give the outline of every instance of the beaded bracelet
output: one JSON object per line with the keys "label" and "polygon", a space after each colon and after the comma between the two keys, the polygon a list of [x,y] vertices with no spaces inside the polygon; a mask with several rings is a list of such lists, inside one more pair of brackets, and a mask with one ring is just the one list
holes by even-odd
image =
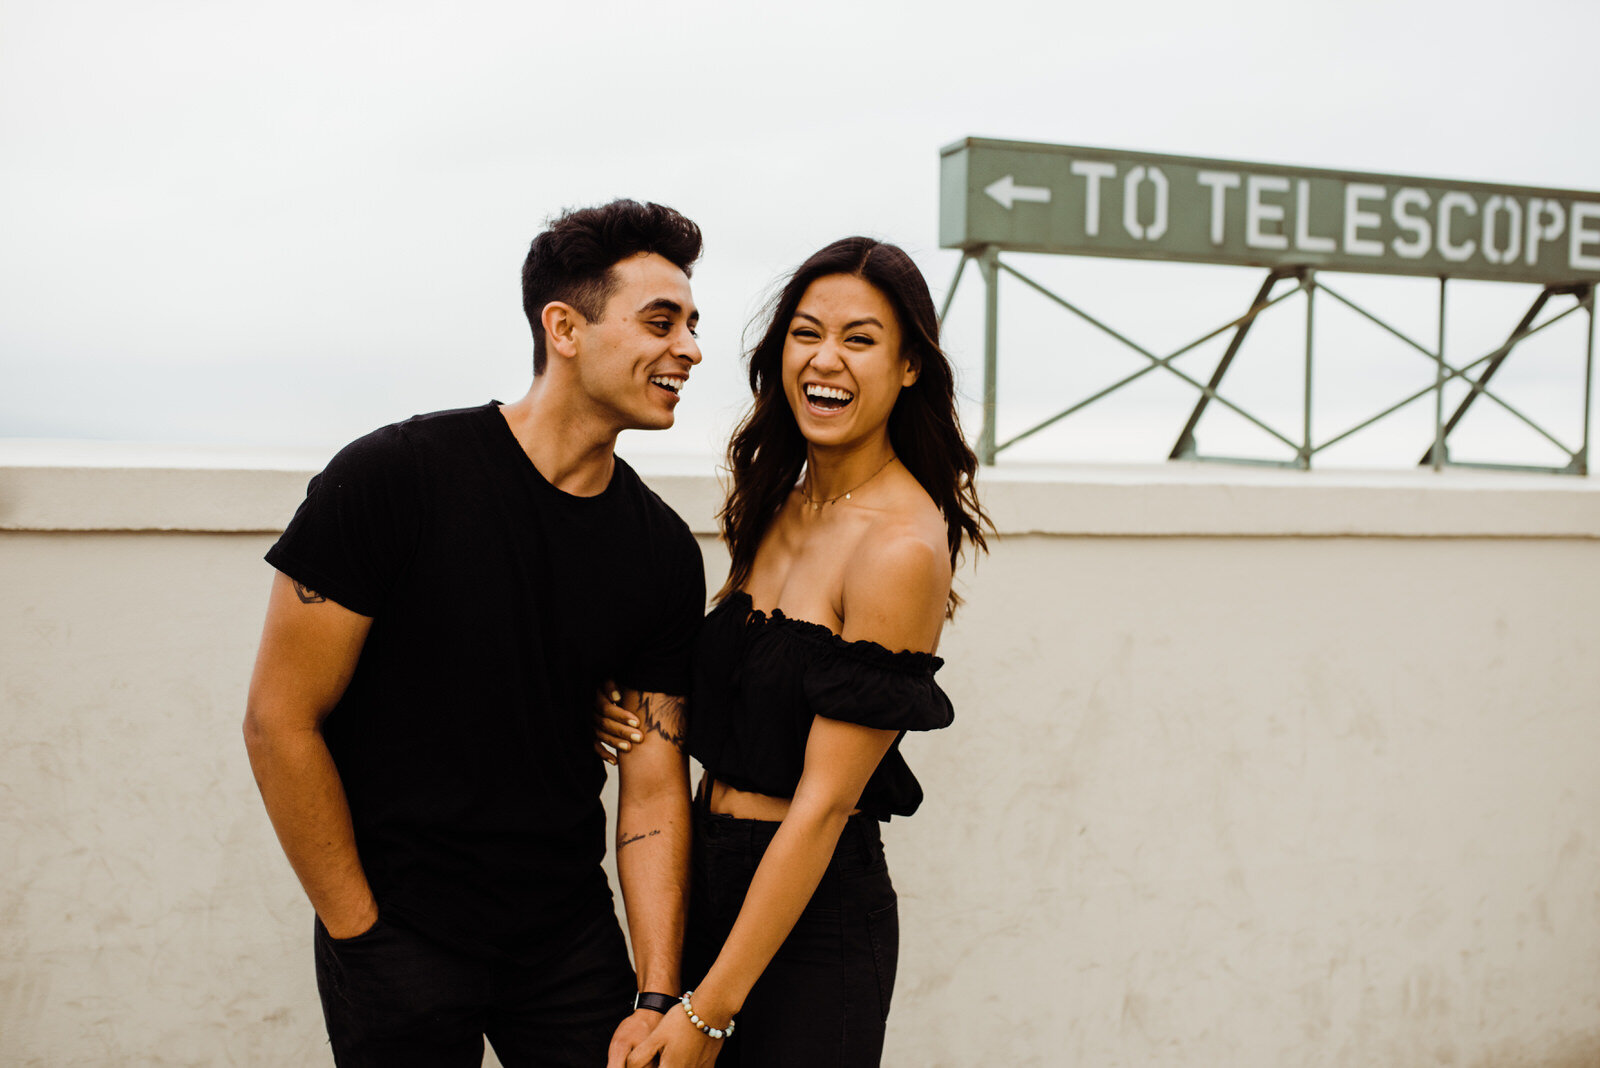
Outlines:
{"label": "beaded bracelet", "polygon": [[680,1002],[686,1014],[696,1028],[710,1037],[719,1040],[731,1036],[734,1032],[737,1020],[731,1020],[726,1028],[717,1028],[709,1026],[695,1013],[690,1000],[693,990],[688,990],[681,996]]}

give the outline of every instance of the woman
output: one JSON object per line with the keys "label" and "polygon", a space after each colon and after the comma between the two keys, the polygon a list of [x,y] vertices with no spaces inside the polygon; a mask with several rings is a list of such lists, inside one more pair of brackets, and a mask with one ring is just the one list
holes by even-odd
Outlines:
{"label": "woman", "polygon": [[[732,570],[698,638],[688,748],[707,770],[697,798],[683,1010],[668,1012],[638,1056],[667,1050],[672,1063],[773,1066],[877,1065],[896,967],[898,932],[895,898],[879,841],[878,822],[916,810],[922,791],[897,749],[903,732],[948,726],[952,708],[933,680],[939,631],[955,605],[951,571],[965,542],[983,547],[984,514],[971,484],[977,463],[958,426],[950,365],[938,346],[938,320],[925,281],[908,256],[895,246],[856,236],[828,245],[803,264],[777,298],[769,327],[749,358],[754,405],[729,444],[733,486],[720,516]],[[626,749],[629,712],[603,704],[602,739]]]}

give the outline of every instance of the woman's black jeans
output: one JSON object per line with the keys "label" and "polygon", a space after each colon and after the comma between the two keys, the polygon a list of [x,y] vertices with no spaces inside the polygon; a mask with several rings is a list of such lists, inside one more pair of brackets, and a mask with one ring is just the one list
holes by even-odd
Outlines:
{"label": "woman's black jeans", "polygon": [[[859,814],[850,818],[816,893],[743,1005],[736,1029],[718,1058],[718,1068],[853,1068],[879,1065],[899,952],[897,902],[886,864],[876,819]],[[692,858],[692,892],[684,959],[685,986],[693,988],[709,969],[737,917],[753,875],[779,824],[712,814],[702,802],[696,805]]]}

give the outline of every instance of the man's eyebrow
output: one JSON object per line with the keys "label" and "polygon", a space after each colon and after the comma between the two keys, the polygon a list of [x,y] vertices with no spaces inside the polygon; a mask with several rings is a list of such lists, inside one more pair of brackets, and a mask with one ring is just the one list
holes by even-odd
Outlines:
{"label": "man's eyebrow", "polygon": [[[656,312],[665,312],[675,315],[683,314],[684,309],[683,305],[669,298],[658,298],[649,302],[638,310],[638,314],[644,315]],[[688,318],[692,322],[697,321],[699,317],[698,309],[690,311]]]}
{"label": "man's eyebrow", "polygon": [[[657,297],[649,304],[643,305],[642,309],[638,309],[639,315],[648,315],[652,312],[669,312],[673,315],[683,315],[683,306],[669,297]],[[699,315],[699,312],[690,312],[690,315]]]}

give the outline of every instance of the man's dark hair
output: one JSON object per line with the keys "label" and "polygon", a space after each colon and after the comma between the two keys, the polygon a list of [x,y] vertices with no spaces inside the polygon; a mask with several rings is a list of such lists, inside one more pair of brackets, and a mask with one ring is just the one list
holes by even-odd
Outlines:
{"label": "man's dark hair", "polygon": [[602,206],[568,211],[551,222],[532,242],[522,269],[523,304],[534,338],[534,375],[543,374],[546,364],[546,341],[542,321],[542,309],[553,300],[569,304],[591,321],[599,321],[617,284],[613,265],[639,252],[659,254],[689,275],[702,250],[702,233],[696,224],[670,207],[620,198]]}

